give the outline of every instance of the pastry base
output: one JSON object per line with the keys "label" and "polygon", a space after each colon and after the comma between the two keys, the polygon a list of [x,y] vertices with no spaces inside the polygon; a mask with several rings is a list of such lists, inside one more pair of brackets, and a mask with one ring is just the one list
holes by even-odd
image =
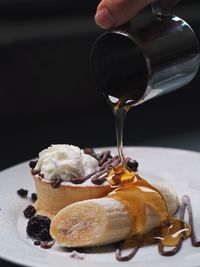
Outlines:
{"label": "pastry base", "polygon": [[36,189],[37,196],[37,200],[34,205],[38,214],[47,216],[52,219],[60,210],[69,205],[76,202],[89,199],[105,197],[108,193],[112,191],[111,185],[96,185],[92,186],[64,185],[61,184],[58,188],[53,188],[50,182],[42,178],[38,175],[35,175],[34,178]]}

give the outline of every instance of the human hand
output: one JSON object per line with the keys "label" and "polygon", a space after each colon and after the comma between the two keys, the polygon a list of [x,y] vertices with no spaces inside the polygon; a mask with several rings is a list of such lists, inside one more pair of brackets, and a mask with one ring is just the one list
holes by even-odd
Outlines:
{"label": "human hand", "polygon": [[[131,19],[133,17],[141,10],[145,7],[154,2],[156,1],[154,0],[102,0],[99,4],[96,11],[95,20],[98,26],[99,25],[102,29],[107,29],[119,26],[125,23]],[[162,7],[164,8],[175,5],[175,4],[179,2],[181,0],[161,0],[160,2]]]}

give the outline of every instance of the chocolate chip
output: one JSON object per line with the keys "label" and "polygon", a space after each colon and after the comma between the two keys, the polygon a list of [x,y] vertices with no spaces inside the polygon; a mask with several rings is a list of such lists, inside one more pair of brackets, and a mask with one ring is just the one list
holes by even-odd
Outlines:
{"label": "chocolate chip", "polygon": [[54,188],[58,188],[63,181],[60,177],[56,177],[52,179],[51,182],[51,186]]}
{"label": "chocolate chip", "polygon": [[38,161],[37,160],[33,160],[29,162],[29,167],[32,169],[34,169]]}
{"label": "chocolate chip", "polygon": [[135,172],[137,171],[139,163],[138,165],[138,162],[136,160],[132,160],[128,158],[127,161],[127,167],[131,170]]}
{"label": "chocolate chip", "polygon": [[29,219],[35,215],[36,211],[37,210],[33,207],[35,206],[30,205],[29,204],[23,212],[25,217]]}
{"label": "chocolate chip", "polygon": [[49,232],[51,220],[48,217],[40,215],[35,215],[37,216],[32,217],[28,222],[26,230],[27,234],[32,238],[39,241],[51,241],[53,240]]}
{"label": "chocolate chip", "polygon": [[32,193],[31,195],[31,199],[34,203],[37,199],[37,194],[36,193]]}
{"label": "chocolate chip", "polygon": [[28,190],[22,189],[22,188],[18,190],[17,189],[17,194],[21,197],[26,197],[28,193]]}

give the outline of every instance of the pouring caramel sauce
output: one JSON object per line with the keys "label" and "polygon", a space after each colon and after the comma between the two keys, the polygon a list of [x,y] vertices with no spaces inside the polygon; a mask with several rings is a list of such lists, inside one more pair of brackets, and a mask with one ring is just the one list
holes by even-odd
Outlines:
{"label": "pouring caramel sauce", "polygon": [[[111,102],[111,98],[109,101],[112,105],[116,123],[116,131],[118,151],[121,161],[120,165],[117,166],[109,171],[107,180],[111,185],[117,188],[107,196],[117,200],[124,204],[127,209],[133,226],[128,238],[122,243],[120,242],[116,250],[116,258],[120,261],[126,261],[131,259],[136,253],[139,247],[155,243],[158,243],[159,253],[165,256],[172,256],[180,250],[183,240],[190,237],[194,246],[200,246],[200,242],[196,240],[194,232],[192,210],[189,197],[185,196],[183,197],[180,209],[180,218],[174,217],[170,217],[165,199],[159,191],[144,179],[140,177],[137,173],[132,171],[127,167],[123,150],[123,128],[126,115],[131,106],[126,104],[126,101],[121,99],[116,102]],[[149,232],[145,230],[146,220],[146,210],[149,206],[159,217],[160,221],[160,226],[155,228]],[[132,248],[131,252],[127,256],[122,256],[122,246]],[[184,221],[185,213],[187,207],[189,218],[189,223]],[[165,247],[172,247],[172,249],[165,250]]]}

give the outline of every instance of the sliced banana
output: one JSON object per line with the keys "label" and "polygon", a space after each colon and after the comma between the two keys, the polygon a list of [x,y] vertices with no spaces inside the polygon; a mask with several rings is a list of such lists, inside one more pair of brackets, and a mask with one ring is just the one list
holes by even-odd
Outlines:
{"label": "sliced banana", "polygon": [[[59,245],[67,247],[88,247],[104,245],[119,241],[126,239],[130,232],[134,233],[134,222],[131,222],[127,208],[120,201],[110,198],[104,198],[87,200],[74,203],[61,210],[53,219],[51,223],[50,232],[51,235]],[[165,199],[169,212],[170,216],[173,216],[179,206],[179,202],[176,193],[170,188],[158,185],[154,186],[158,189]],[[160,218],[148,205],[146,208],[146,217],[144,229],[144,234],[156,227],[160,226]]]}

